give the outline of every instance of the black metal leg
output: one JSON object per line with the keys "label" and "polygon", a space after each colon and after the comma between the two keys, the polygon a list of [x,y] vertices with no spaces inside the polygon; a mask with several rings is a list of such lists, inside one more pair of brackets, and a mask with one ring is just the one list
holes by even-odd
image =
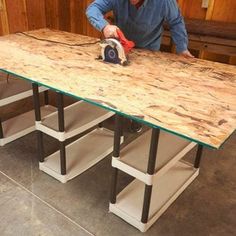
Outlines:
{"label": "black metal leg", "polygon": [[[115,118],[115,128],[113,152],[113,157],[118,158],[120,155],[120,145],[121,137],[123,130],[123,118],[119,115],[117,114]],[[117,185],[118,169],[113,167],[112,166],[112,171],[111,186],[110,201],[113,205],[114,204],[116,203],[116,198],[117,192],[116,194]]]}
{"label": "black metal leg", "polygon": [[196,156],[194,166],[195,168],[199,168],[200,166],[201,159],[203,151],[203,146],[199,144],[198,147]]}
{"label": "black metal leg", "polygon": [[146,223],[148,222],[149,213],[151,200],[152,190],[153,186],[151,185],[145,185],[144,198],[143,206],[142,215],[141,222],[145,224]]}
{"label": "black metal leg", "polygon": [[111,186],[110,201],[113,205],[114,204],[116,203],[117,187],[118,170],[118,169],[113,167],[112,166],[112,171],[111,175],[112,173],[111,180]]}
{"label": "black metal leg", "polygon": [[0,119],[0,139],[3,139],[4,137],[2,124],[1,117]]}
{"label": "black metal leg", "polygon": [[39,162],[42,162],[40,163],[44,162],[44,152],[43,137],[43,133],[41,131],[37,131],[38,148],[38,152]]}
{"label": "black metal leg", "polygon": [[59,132],[63,132],[65,131],[64,120],[64,107],[63,94],[59,93],[57,93],[57,104],[58,108],[57,106],[58,112],[58,124]]}
{"label": "black metal leg", "polygon": [[8,85],[9,81],[10,74],[7,74],[6,80],[7,78],[7,83]]}
{"label": "black metal leg", "polygon": [[[148,166],[147,170],[147,174],[152,175],[154,174],[155,170],[156,158],[158,146],[160,131],[159,129],[153,129],[152,132],[151,142],[149,156]],[[152,185],[145,185],[144,199],[143,206],[141,222],[143,223],[147,223],[149,215],[150,206],[152,191]]]}
{"label": "black metal leg", "polygon": [[113,157],[117,157],[117,159],[120,155],[120,148],[121,136],[123,132],[123,119],[120,115],[116,115],[115,120],[115,125],[114,142]]}
{"label": "black metal leg", "polygon": [[44,101],[45,105],[49,105],[49,93],[47,89],[44,93]]}
{"label": "black metal leg", "polygon": [[[38,86],[38,85],[34,83],[32,84],[33,92],[34,107],[35,113],[35,118],[36,122],[37,122],[41,121],[41,117],[40,102]],[[44,151],[43,138],[43,134],[42,132],[38,130],[37,132],[38,150],[38,156],[39,162],[44,162]]]}
{"label": "black metal leg", "polygon": [[[58,119],[58,126],[59,132],[64,132],[65,130],[64,113],[64,107],[63,94],[59,93],[57,93],[57,97]],[[61,171],[61,175],[66,175],[66,154],[65,145],[65,141],[59,142],[60,148],[60,161]]]}
{"label": "black metal leg", "polygon": [[40,105],[40,101],[39,94],[38,85],[34,83],[32,84],[33,92],[34,107],[35,111],[35,120],[37,121],[41,121],[41,116]]}
{"label": "black metal leg", "polygon": [[66,175],[66,155],[65,144],[65,140],[64,142],[60,142],[60,159],[61,171],[61,175]]}

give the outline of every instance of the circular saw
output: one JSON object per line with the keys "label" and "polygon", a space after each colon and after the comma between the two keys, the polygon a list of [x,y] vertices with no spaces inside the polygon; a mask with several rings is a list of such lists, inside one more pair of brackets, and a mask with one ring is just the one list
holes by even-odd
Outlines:
{"label": "circular saw", "polygon": [[127,56],[128,54],[135,45],[132,41],[127,40],[121,30],[118,29],[117,31],[118,39],[113,38],[109,38],[104,40],[100,43],[101,47],[101,56],[103,60],[107,62],[117,64],[126,65],[128,64],[128,60]]}

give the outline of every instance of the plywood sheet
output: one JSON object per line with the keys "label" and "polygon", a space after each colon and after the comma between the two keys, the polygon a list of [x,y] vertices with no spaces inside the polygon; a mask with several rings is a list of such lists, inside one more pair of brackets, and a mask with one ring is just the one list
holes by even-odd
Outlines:
{"label": "plywood sheet", "polygon": [[131,64],[126,67],[105,63],[96,59],[100,52],[100,48],[98,44],[83,46],[74,46],[78,44],[97,41],[97,39],[74,34],[44,29],[28,33],[36,37],[65,43],[70,45],[38,40],[21,34],[5,36],[0,38],[0,68],[45,85],[60,91],[97,104],[140,120],[152,126],[158,127],[215,148],[219,148],[234,131],[236,127],[236,67],[197,59],[185,59],[176,55],[151,51],[136,49],[129,55]]}

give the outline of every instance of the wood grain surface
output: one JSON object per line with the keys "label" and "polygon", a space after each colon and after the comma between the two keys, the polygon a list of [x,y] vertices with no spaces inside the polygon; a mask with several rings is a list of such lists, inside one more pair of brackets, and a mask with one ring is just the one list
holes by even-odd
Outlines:
{"label": "wood grain surface", "polygon": [[[28,34],[41,39],[46,39],[50,41],[38,40],[20,33],[8,36],[0,37],[0,66],[1,70],[9,71],[19,76],[24,77],[68,94],[96,104],[139,120],[153,127],[159,127],[163,129],[214,148],[219,148],[235,130],[236,126],[236,67],[228,65],[196,59],[186,59],[173,54],[147,51],[147,50],[136,49],[129,55],[130,65],[125,67],[96,60],[101,51],[98,43],[79,47],[78,44],[97,41],[97,39],[65,32],[43,29],[29,32]],[[61,42],[57,43],[51,41]]]}

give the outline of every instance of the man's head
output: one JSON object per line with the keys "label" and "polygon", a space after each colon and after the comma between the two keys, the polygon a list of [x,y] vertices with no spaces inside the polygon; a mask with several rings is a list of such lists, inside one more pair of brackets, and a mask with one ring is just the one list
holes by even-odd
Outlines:
{"label": "man's head", "polygon": [[130,3],[133,5],[135,5],[139,3],[141,1],[139,0],[130,0]]}

